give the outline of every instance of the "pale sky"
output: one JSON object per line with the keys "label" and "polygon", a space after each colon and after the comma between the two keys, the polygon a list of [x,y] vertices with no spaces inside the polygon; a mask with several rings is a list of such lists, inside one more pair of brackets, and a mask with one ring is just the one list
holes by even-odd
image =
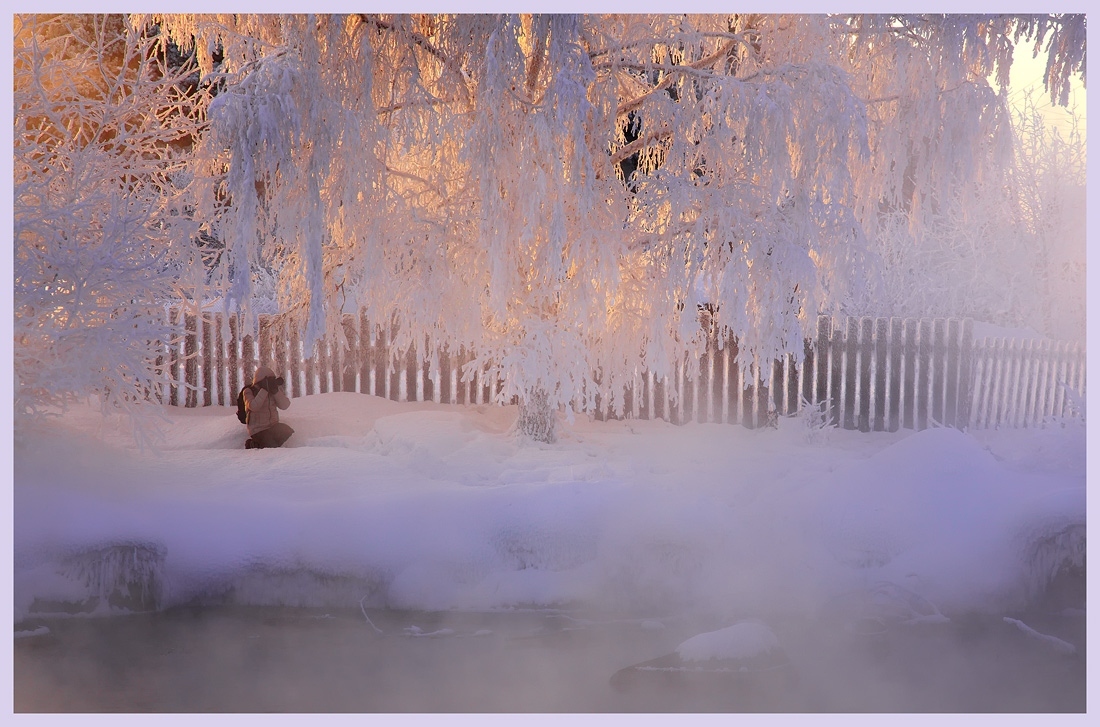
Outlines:
{"label": "pale sky", "polygon": [[[1050,123],[1063,126],[1068,115],[1064,107],[1056,107],[1051,104],[1049,92],[1043,89],[1043,81],[1046,59],[1042,52],[1038,58],[1032,58],[1033,43],[1024,42],[1017,45],[1010,74],[1009,101],[1014,105],[1021,100],[1029,89],[1033,89],[1035,102],[1043,111]],[[1071,81],[1070,107],[1076,105],[1081,125],[1082,136],[1085,136],[1086,107],[1086,91],[1078,78]]]}

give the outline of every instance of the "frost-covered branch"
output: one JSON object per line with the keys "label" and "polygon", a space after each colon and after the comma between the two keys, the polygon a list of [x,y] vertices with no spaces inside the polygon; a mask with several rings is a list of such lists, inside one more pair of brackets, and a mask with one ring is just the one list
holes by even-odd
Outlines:
{"label": "frost-covered branch", "polygon": [[[187,140],[202,131],[201,117],[195,111],[197,100],[180,90],[193,69],[169,66],[155,39],[127,26],[121,16],[17,16],[15,30],[14,101],[14,272],[16,416],[33,416],[58,410],[74,397],[98,396],[104,411],[122,411],[138,424],[150,422],[141,404],[155,399],[164,380],[163,345],[174,339],[176,328],[165,318],[165,306],[181,297],[197,265],[192,240],[197,226],[188,216],[185,201]],[[140,438],[154,433],[149,427],[137,426],[134,435]]]}

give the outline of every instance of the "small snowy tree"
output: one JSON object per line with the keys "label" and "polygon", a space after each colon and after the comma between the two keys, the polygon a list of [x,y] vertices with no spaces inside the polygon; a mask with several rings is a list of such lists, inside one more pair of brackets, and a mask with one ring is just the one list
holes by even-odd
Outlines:
{"label": "small snowy tree", "polygon": [[1084,342],[1086,337],[1086,198],[1086,149],[1081,116],[1076,108],[1069,108],[1064,132],[1046,120],[1029,92],[1015,120],[1020,144],[1012,179],[1015,202],[1014,219],[1031,253],[1028,257],[1032,274],[1029,289],[1032,293],[1026,324],[1053,338]]}
{"label": "small snowy tree", "polygon": [[221,15],[160,17],[167,36],[194,50],[205,73],[212,73],[214,53],[222,54],[225,89],[208,109],[212,127],[199,146],[196,208],[228,250],[219,278],[228,305],[250,310],[250,262],[280,270],[283,307],[305,330],[306,346],[322,335],[341,340],[340,313],[358,308],[375,321],[400,323],[396,345],[475,350],[474,368],[500,374],[507,385],[497,395],[522,400],[521,428],[541,439],[553,438],[552,412],[603,398],[618,407],[639,368],[663,376],[695,361],[705,342],[698,310],[708,308],[717,327],[738,337],[741,363],[754,364],[801,348],[816,313],[868,298],[875,291],[868,234],[885,211],[918,230],[976,174],[978,160],[1006,149],[1004,106],[983,79],[1018,39],[1053,38],[1051,82],[1083,69],[1083,19],[915,16],[772,16]]}
{"label": "small snowy tree", "polygon": [[[1056,152],[1042,141],[1044,133],[1035,131],[1033,119],[1012,119],[1006,88],[1013,50],[1021,39],[1036,41],[1036,54],[1045,41],[1049,51],[1047,82],[1054,100],[1059,100],[1071,74],[1084,74],[1083,16],[902,16],[849,19],[857,61],[855,83],[868,102],[871,161],[857,170],[862,189],[879,189],[877,194],[861,194],[860,219],[873,242],[874,266],[882,285],[844,303],[848,313],[903,316],[968,316],[1013,327],[1032,327],[1050,333],[1064,315],[1043,316],[1056,296],[1041,283],[1051,256],[1032,215],[1041,195],[1036,174],[1051,179],[1045,168],[1083,169],[1084,145],[1079,137]],[[1061,220],[1077,220],[1083,226],[1084,205],[1060,208]],[[996,94],[984,80],[993,74],[1002,88]],[[1053,152],[1045,161],[1039,147]]]}
{"label": "small snowy tree", "polygon": [[[178,298],[193,274],[191,228],[182,216],[179,179],[184,175],[186,160],[180,152],[197,128],[196,109],[181,88],[188,70],[170,68],[162,40],[127,25],[123,16],[15,16],[14,77],[14,360],[16,417],[32,416],[65,404],[70,397],[98,395],[104,411],[123,411],[139,422],[149,422],[138,406],[155,392],[163,378],[155,359],[175,331],[165,318],[165,302]],[[140,438],[152,432],[139,426],[134,431]]]}

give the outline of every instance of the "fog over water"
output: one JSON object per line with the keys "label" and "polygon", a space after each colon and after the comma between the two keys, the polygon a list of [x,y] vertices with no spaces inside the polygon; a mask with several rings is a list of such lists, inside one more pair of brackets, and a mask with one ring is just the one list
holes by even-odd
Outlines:
{"label": "fog over water", "polygon": [[298,431],[283,451],[246,452],[240,425],[229,410],[168,411],[167,445],[158,452],[137,452],[123,427],[80,409],[15,441],[15,707],[17,711],[166,712],[1083,712],[1085,708],[1085,427],[1071,424],[1025,431],[885,433],[814,431],[796,418],[759,432],[722,425],[668,426],[661,422],[575,422],[553,447],[523,442],[509,432],[514,410],[387,402],[356,393],[297,398],[285,417]]}
{"label": "fog over water", "polygon": [[[1084,712],[1085,705],[1084,656],[1067,657],[991,618],[958,624],[899,629],[870,636],[823,623],[780,623],[775,626],[791,666],[758,672],[636,672],[632,681],[612,684],[613,673],[671,651],[699,624],[629,620],[591,620],[554,613],[440,614],[371,611],[371,621],[384,632],[379,636],[360,614],[296,610],[219,608],[97,620],[77,619],[51,624],[49,635],[18,639],[15,654],[16,711],[291,712],[709,712],[728,711],[839,712]],[[1046,617],[1043,626],[1083,645],[1084,616]]]}

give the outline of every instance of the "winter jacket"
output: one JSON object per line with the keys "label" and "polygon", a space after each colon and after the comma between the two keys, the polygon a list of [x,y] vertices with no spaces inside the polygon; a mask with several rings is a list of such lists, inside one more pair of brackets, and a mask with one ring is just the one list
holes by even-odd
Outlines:
{"label": "winter jacket", "polygon": [[[272,395],[265,388],[257,387],[254,393],[252,388],[246,388],[243,395],[248,413],[247,427],[250,436],[266,429],[279,422],[278,409],[287,409],[291,403],[283,385],[279,387],[276,393]],[[260,366],[255,373],[253,381],[253,387],[269,376],[274,376],[274,372],[266,366]]]}

